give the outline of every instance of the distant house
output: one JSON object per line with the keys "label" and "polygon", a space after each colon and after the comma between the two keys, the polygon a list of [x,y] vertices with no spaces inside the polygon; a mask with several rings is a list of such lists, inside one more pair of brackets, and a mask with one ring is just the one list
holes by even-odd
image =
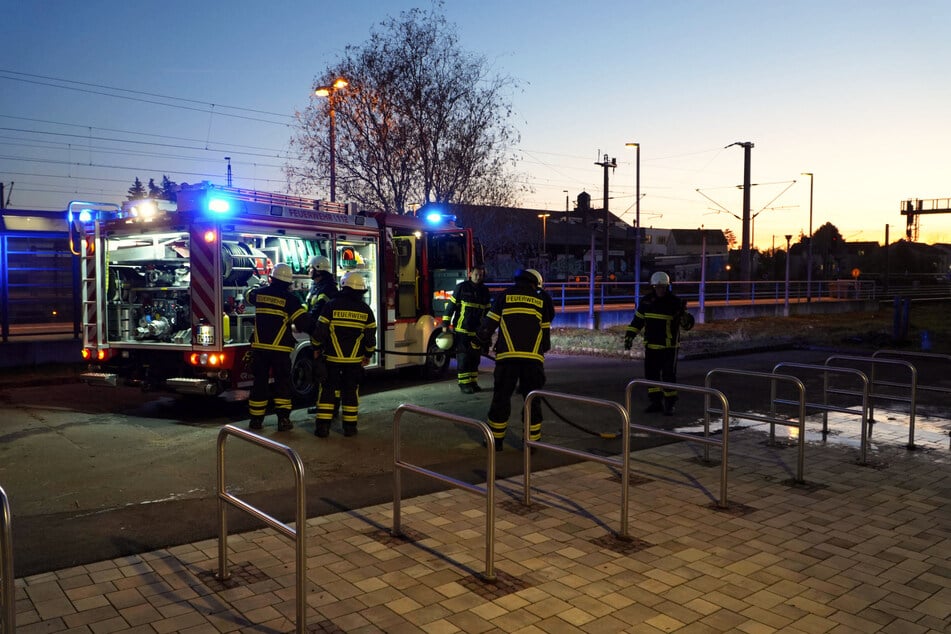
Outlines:
{"label": "distant house", "polygon": [[[455,215],[459,224],[472,229],[486,264],[489,280],[508,280],[518,267],[533,267],[541,271],[546,278],[554,281],[589,275],[593,254],[596,274],[603,277],[604,259],[604,211],[600,209],[578,209],[563,211],[480,205],[449,204],[444,211]],[[700,257],[705,238],[708,273],[722,270],[729,249],[723,231],[711,229],[642,229],[643,238],[641,256],[643,282],[655,270],[668,270],[677,279],[699,279]],[[608,274],[618,280],[634,280],[635,228],[609,211]]]}
{"label": "distant house", "polygon": [[700,264],[701,256],[706,256],[707,276],[712,279],[719,276],[728,260],[729,246],[723,231],[718,229],[661,229],[649,228],[644,230],[645,238],[642,260],[642,271],[645,267],[645,259],[647,269],[662,270],[670,274],[675,281],[686,281],[699,280],[701,276]]}

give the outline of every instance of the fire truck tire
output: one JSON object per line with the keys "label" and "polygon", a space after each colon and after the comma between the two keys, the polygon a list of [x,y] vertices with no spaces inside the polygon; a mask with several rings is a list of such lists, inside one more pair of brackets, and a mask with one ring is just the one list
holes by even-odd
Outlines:
{"label": "fire truck tire", "polygon": [[429,379],[440,379],[445,378],[448,373],[452,350],[446,351],[441,349],[436,342],[436,336],[441,332],[437,330],[430,339],[427,349],[427,357],[422,369],[424,378]]}
{"label": "fire truck tire", "polygon": [[311,349],[309,347],[301,350],[292,358],[291,381],[292,400],[299,402],[305,402],[311,405],[316,402],[317,393],[313,378],[312,357]]}

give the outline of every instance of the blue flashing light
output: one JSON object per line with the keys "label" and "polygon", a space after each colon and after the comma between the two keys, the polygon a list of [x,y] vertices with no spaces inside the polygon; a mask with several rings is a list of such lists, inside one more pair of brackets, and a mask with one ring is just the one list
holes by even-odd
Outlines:
{"label": "blue flashing light", "polygon": [[[81,223],[86,223],[90,222],[93,218],[92,211],[88,209],[82,209],[78,215],[78,221]],[[71,210],[68,215],[69,215],[69,222],[73,222],[73,213]]]}
{"label": "blue flashing light", "polygon": [[435,225],[442,224],[443,220],[443,214],[438,211],[431,211],[426,213],[425,218],[426,222],[430,224]]}
{"label": "blue flashing light", "polygon": [[231,204],[229,200],[221,198],[212,198],[208,200],[207,207],[210,211],[217,213],[228,213],[231,209]]}

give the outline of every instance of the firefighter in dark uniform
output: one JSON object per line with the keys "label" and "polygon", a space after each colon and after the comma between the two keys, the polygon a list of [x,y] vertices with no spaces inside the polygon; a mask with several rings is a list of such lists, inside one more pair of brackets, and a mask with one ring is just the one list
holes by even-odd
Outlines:
{"label": "firefighter in dark uniform", "polygon": [[[487,421],[493,434],[496,451],[501,451],[511,412],[511,398],[516,388],[523,397],[545,385],[544,355],[550,348],[550,328],[554,313],[554,305],[551,296],[541,288],[543,283],[541,274],[532,269],[516,271],[513,285],[495,296],[490,310],[482,321],[472,345],[480,347],[490,341],[495,330],[499,329],[495,350],[494,390]],[[531,409],[529,440],[539,440],[541,436],[542,403],[535,401]]]}
{"label": "firefighter in dark uniform", "polygon": [[[337,295],[338,289],[334,278],[330,259],[325,256],[313,256],[308,263],[308,270],[312,281],[305,302],[310,313],[315,322],[319,317],[323,306]],[[317,388],[326,380],[327,373],[325,363],[322,357],[316,354],[312,364],[313,381]],[[307,409],[308,414],[316,414],[317,410],[316,406]],[[337,407],[339,407],[339,393],[335,395],[337,400]],[[312,339],[312,344],[316,343]]]}
{"label": "firefighter in dark uniform", "polygon": [[341,412],[344,436],[354,436],[357,432],[359,389],[365,369],[376,349],[376,324],[373,311],[362,298],[367,288],[365,278],[355,270],[344,275],[338,295],[324,306],[316,326],[315,335],[316,344],[315,353],[321,354],[326,361],[328,376],[319,393],[315,423],[315,436],[328,437],[333,416],[335,392],[339,391],[342,403]]}
{"label": "firefighter in dark uniform", "polygon": [[322,256],[313,256],[308,263],[308,270],[312,281],[306,299],[307,306],[315,320],[319,317],[323,305],[336,296],[338,291],[334,278],[329,258]]}
{"label": "firefighter in dark uniform", "polygon": [[[644,375],[647,380],[675,383],[677,379],[676,370],[681,328],[688,331],[694,324],[693,318],[686,310],[686,301],[674,294],[670,288],[670,279],[667,273],[655,272],[650,279],[651,289],[640,298],[633,318],[626,330],[624,345],[625,350],[630,350],[635,337],[643,331],[645,345],[644,362]],[[663,411],[665,415],[673,415],[677,396],[676,390],[650,386],[648,390],[649,404],[644,412],[650,413]]]}
{"label": "firefighter in dark uniform", "polygon": [[478,371],[482,348],[473,348],[472,343],[482,319],[488,311],[491,299],[490,294],[483,282],[485,271],[483,265],[477,265],[469,272],[468,279],[457,285],[449,301],[443,326],[453,333],[456,353],[458,386],[462,393],[469,394],[483,391],[478,382]]}
{"label": "firefighter in dark uniform", "polygon": [[291,371],[290,354],[296,344],[292,331],[292,325],[302,332],[310,333],[314,327],[314,321],[290,287],[293,278],[290,266],[284,263],[278,263],[271,272],[271,284],[252,289],[247,296],[248,303],[255,307],[254,331],[251,340],[252,357],[251,368],[254,378],[249,400],[250,430],[262,429],[267,405],[269,380],[273,377],[273,400],[279,431],[291,430],[290,414],[292,406],[291,399]]}

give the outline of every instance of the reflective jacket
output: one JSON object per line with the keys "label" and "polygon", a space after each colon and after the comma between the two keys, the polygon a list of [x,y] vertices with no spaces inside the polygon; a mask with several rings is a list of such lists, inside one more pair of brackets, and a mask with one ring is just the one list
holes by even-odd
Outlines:
{"label": "reflective jacket", "polygon": [[445,319],[458,334],[474,335],[490,306],[491,297],[488,288],[483,284],[477,284],[468,279],[457,285],[448,303]]}
{"label": "reflective jacket", "polygon": [[289,290],[289,283],[273,279],[270,285],[259,287],[250,291],[247,296],[248,303],[255,306],[254,332],[251,339],[251,348],[291,352],[296,344],[291,327],[292,323],[301,332],[310,333],[314,327],[314,322],[296,295]]}
{"label": "reflective jacket", "polygon": [[338,294],[338,290],[335,282],[332,276],[328,275],[319,280],[312,281],[310,288],[305,301],[308,309],[315,320],[319,318],[321,312],[324,305]]}
{"label": "reflective jacket", "polygon": [[643,296],[638,304],[635,314],[626,331],[627,336],[633,338],[643,330],[644,339],[647,347],[652,349],[675,348],[679,346],[679,333],[681,321],[686,313],[686,301],[669,291],[662,298],[652,290]]}
{"label": "reflective jacket", "polygon": [[314,336],[315,348],[321,351],[328,362],[361,364],[365,358],[369,359],[376,350],[376,322],[371,308],[363,301],[361,292],[345,287],[335,297],[325,305],[317,322]]}
{"label": "reflective jacket", "polygon": [[499,333],[495,346],[495,361],[518,360],[529,360],[543,362],[545,353],[550,349],[550,326],[555,313],[552,298],[546,291],[538,289],[527,283],[517,282],[515,285],[499,293],[492,302],[492,307],[483,319],[477,332],[477,338],[484,342],[488,342],[498,327]]}

